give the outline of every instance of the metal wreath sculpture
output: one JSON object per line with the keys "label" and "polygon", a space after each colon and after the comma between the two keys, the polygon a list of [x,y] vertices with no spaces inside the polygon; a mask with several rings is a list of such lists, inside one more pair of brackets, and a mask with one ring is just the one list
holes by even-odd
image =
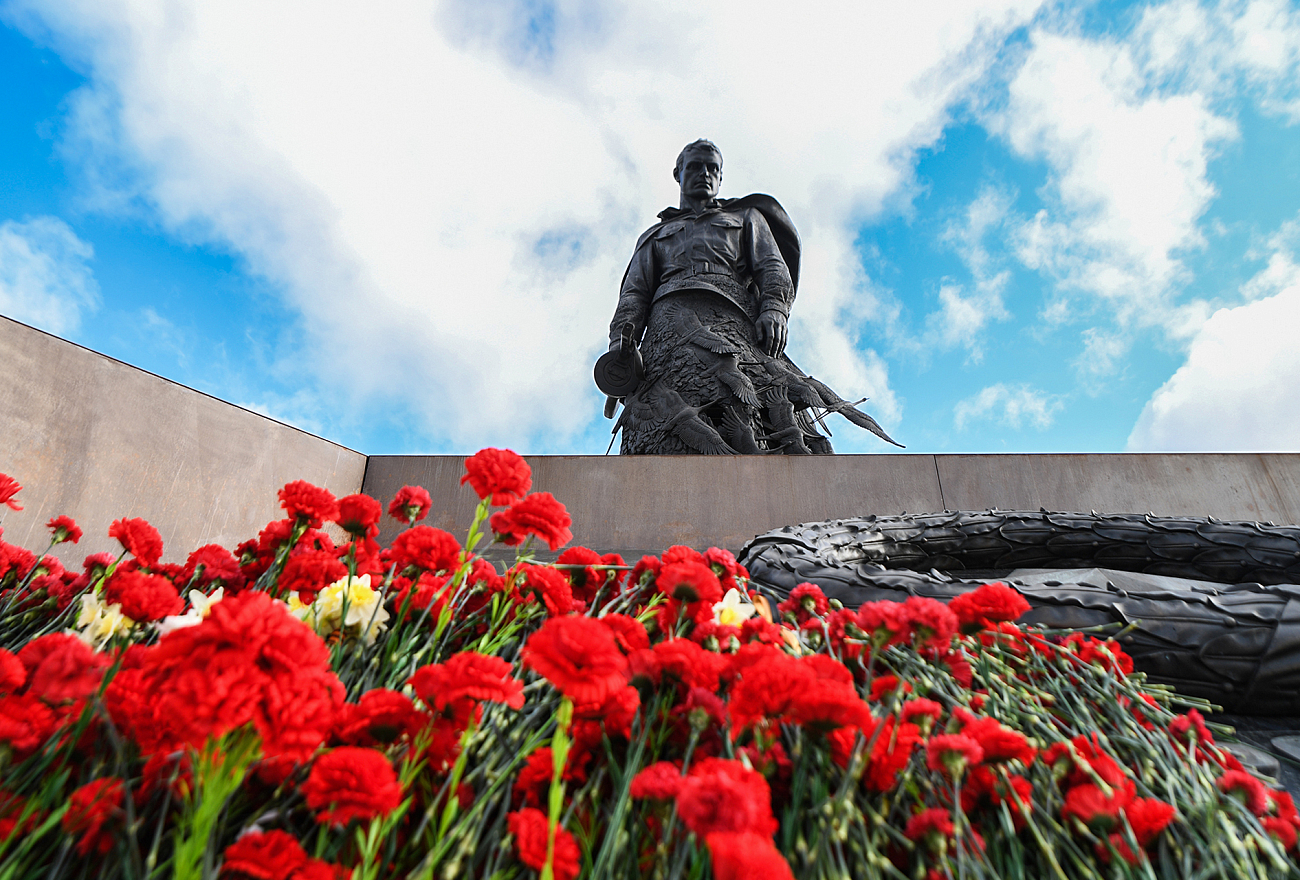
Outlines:
{"label": "metal wreath sculpture", "polygon": [[782,528],[757,536],[739,554],[756,586],[784,595],[801,582],[813,583],[848,607],[883,599],[903,600],[910,595],[947,599],[994,579],[1016,586],[1034,608],[1020,620],[1051,627],[1081,629],[1109,623],[1129,627],[1120,641],[1140,671],[1187,694],[1206,698],[1230,711],[1261,715],[1296,714],[1300,672],[1300,527],[1196,518],[988,510],[844,519]]}

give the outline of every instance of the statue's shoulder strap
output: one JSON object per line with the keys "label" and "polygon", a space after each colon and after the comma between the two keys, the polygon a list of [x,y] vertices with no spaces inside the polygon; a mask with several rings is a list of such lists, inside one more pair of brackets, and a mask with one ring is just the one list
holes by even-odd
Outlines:
{"label": "statue's shoulder strap", "polygon": [[796,291],[798,286],[801,252],[801,243],[793,222],[776,199],[769,195],[761,193],[755,193],[740,198],[720,201],[725,210],[738,211],[747,208],[754,208],[762,214],[767,222],[788,269]]}

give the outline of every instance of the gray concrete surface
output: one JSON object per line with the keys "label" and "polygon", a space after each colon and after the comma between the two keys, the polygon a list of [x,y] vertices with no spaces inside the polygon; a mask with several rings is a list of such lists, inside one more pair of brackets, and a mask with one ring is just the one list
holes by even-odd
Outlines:
{"label": "gray concrete surface", "polygon": [[44,525],[53,515],[70,514],[86,532],[80,544],[56,551],[64,561],[78,564],[87,553],[117,547],[106,535],[111,521],[124,517],[143,517],[159,528],[164,540],[164,560],[179,561],[201,544],[216,543],[232,548],[279,515],[276,493],[286,482],[302,478],[344,495],[360,490],[366,456],[4,318],[0,318],[0,358],[4,379],[0,386],[0,470],[22,483],[22,512],[0,507],[4,539],[38,552],[48,543]]}
{"label": "gray concrete surface", "polygon": [[[631,557],[681,543],[700,548],[715,545],[735,550],[754,535],[787,524],[860,515],[989,508],[1212,516],[1227,520],[1259,520],[1285,524],[1300,524],[1300,454],[1042,454],[1038,455],[848,455],[829,457],[701,457],[529,456],[536,491],[551,491],[565,504],[574,520],[575,543]],[[459,486],[463,457],[371,456],[364,490],[386,502],[405,483],[424,485],[436,499],[431,522],[456,534],[465,531],[477,500],[470,488]],[[396,534],[396,526],[385,525],[384,539]]]}
{"label": "gray concrete surface", "polygon": [[[660,552],[673,544],[738,548],[757,533],[795,522],[850,516],[866,510],[895,513],[942,509],[932,455],[863,456],[823,457],[754,456],[714,457],[527,456],[533,471],[534,491],[549,491],[562,501],[572,516],[575,542],[604,552],[617,551],[628,557]],[[460,456],[370,456],[363,490],[387,503],[404,484],[423,485],[436,500],[428,523],[459,534],[467,528],[478,499],[469,487],[460,487],[464,458]],[[387,520],[380,540],[390,539],[398,527]]]}
{"label": "gray concrete surface", "polygon": [[1300,523],[1300,454],[1233,453],[1229,454],[1048,454],[944,455],[934,456],[946,506],[950,509],[1037,509],[1206,516],[1229,520],[1256,520],[1287,524]]}

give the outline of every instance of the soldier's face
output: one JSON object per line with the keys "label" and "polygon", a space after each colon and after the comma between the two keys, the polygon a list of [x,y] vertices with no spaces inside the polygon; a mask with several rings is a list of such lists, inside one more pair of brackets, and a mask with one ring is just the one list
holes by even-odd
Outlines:
{"label": "soldier's face", "polygon": [[678,173],[678,177],[682,193],[693,198],[710,199],[716,197],[719,191],[722,175],[722,159],[720,155],[710,150],[694,150],[687,154]]}

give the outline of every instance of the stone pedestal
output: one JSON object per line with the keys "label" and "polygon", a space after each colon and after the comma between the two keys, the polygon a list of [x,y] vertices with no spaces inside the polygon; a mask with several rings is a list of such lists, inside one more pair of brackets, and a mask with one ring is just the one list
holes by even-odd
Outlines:
{"label": "stone pedestal", "polygon": [[[575,543],[633,558],[681,543],[700,549],[714,545],[737,551],[752,536],[784,525],[847,517],[988,508],[1208,516],[1224,519],[1300,523],[1300,454],[899,455],[813,456],[529,456],[536,491],[549,491],[564,503],[572,516]],[[435,498],[430,523],[461,535],[478,500],[469,487],[458,484],[463,472],[462,456],[370,456],[362,488],[386,503],[403,484],[423,485]],[[399,527],[387,519],[380,540],[390,540]]]}

